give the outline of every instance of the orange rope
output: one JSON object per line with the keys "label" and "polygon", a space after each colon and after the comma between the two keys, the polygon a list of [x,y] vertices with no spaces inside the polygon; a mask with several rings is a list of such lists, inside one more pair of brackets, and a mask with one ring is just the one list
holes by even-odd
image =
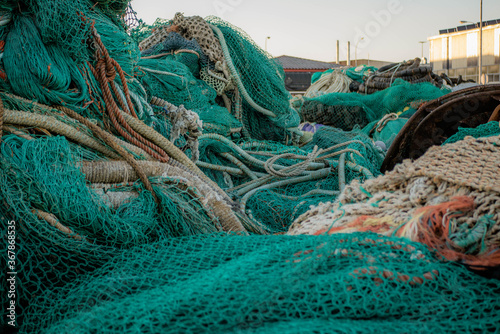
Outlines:
{"label": "orange rope", "polygon": [[[89,66],[93,74],[101,86],[106,107],[106,111],[115,129],[127,140],[147,152],[148,154],[162,162],[168,162],[169,158],[168,154],[156,145],[148,140],[132,129],[123,117],[120,110],[113,97],[111,90],[112,89],[117,97],[124,112],[128,110],[133,117],[138,118],[131,100],[129,91],[124,72],[116,61],[110,57],[108,52],[94,28],[93,30],[94,40],[97,46],[96,53],[97,62],[95,68],[90,63]],[[123,86],[126,104],[119,97],[120,95],[114,82],[117,72],[119,76]]]}
{"label": "orange rope", "polygon": [[452,201],[433,206],[424,207],[417,211],[417,214],[424,212],[418,225],[417,241],[422,243],[435,250],[444,258],[450,261],[460,261],[478,270],[500,265],[500,249],[489,249],[482,254],[476,255],[469,255],[452,249],[447,245],[454,243],[449,237],[449,227],[451,219],[459,217],[473,210],[475,206],[472,198],[465,196],[460,196],[452,199]]}

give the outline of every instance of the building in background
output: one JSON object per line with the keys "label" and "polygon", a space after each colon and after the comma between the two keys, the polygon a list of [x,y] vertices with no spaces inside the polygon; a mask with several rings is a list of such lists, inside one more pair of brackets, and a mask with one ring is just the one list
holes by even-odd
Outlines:
{"label": "building in background", "polygon": [[[394,63],[394,62],[385,61],[368,59],[358,59],[357,62],[358,66],[362,65],[373,66],[378,69],[378,68]],[[347,61],[343,60],[345,61],[341,61],[338,63],[342,66],[346,66],[347,62]],[[355,66],[356,62],[355,60],[351,59],[350,62],[350,66]]]}
{"label": "building in background", "polygon": [[339,65],[332,63],[313,60],[289,56],[284,55],[275,58],[283,67],[285,74],[285,88],[293,94],[302,94],[308,89],[311,84],[311,78],[314,73],[319,72],[323,72],[331,68],[339,67]]}
{"label": "building in background", "polygon": [[[467,25],[459,26],[455,28],[440,30],[439,35],[428,38],[430,45],[430,62],[433,67],[433,71],[438,74],[444,73],[451,77],[455,77],[462,76],[463,80],[472,79],[479,83],[479,68],[480,40],[479,23]],[[484,82],[500,81],[500,19],[483,22],[483,47],[482,70]]]}

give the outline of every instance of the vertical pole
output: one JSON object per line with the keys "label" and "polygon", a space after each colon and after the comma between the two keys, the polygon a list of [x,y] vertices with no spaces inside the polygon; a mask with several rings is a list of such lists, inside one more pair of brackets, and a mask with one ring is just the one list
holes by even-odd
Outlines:
{"label": "vertical pole", "polygon": [[336,58],[336,64],[340,64],[340,58],[339,60],[340,50],[340,42],[341,41],[337,40]]}
{"label": "vertical pole", "polygon": [[484,82],[482,82],[482,64],[483,44],[482,38],[483,34],[483,0],[480,0],[480,47],[479,66],[479,81],[477,81],[481,84],[484,84]]}
{"label": "vertical pole", "polygon": [[349,66],[351,65],[350,60],[350,41],[348,41],[347,52],[347,61],[346,65]]}

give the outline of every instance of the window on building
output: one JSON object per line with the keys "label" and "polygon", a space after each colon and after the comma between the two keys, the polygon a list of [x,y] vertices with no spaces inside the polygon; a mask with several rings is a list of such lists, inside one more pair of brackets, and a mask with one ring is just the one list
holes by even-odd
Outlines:
{"label": "window on building", "polygon": [[478,43],[477,32],[473,32],[475,33],[468,33],[467,36],[467,57],[477,57],[478,55]]}

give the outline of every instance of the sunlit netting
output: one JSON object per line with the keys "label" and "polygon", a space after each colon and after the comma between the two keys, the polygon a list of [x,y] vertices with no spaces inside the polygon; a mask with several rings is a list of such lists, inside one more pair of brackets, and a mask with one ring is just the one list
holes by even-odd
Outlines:
{"label": "sunlit netting", "polygon": [[169,20],[157,18],[153,24],[151,25],[146,24],[144,21],[140,20],[139,25],[130,30],[130,34],[133,40],[138,44],[147,38],[151,36],[156,29],[162,29],[166,28],[169,24]]}
{"label": "sunlit netting", "polygon": [[[154,188],[162,203],[162,210],[159,210],[151,194],[140,183],[104,184],[90,184],[77,165],[83,163],[80,156],[89,156],[84,151],[81,155],[77,145],[71,147],[63,137],[44,137],[34,140],[28,140],[13,136],[3,136],[0,160],[0,198],[0,212],[7,212],[19,224],[17,232],[19,284],[18,289],[21,317],[32,296],[39,294],[41,290],[49,289],[75,278],[103,263],[114,250],[152,242],[177,236],[210,233],[220,230],[217,221],[198,200],[195,189],[187,190],[182,187],[182,179],[167,177],[152,180]],[[93,157],[93,163],[99,160]],[[2,252],[3,258],[8,252]],[[7,298],[5,293],[1,298]]]}
{"label": "sunlit netting", "polygon": [[200,68],[208,66],[208,57],[203,52],[196,40],[187,40],[177,33],[175,32],[170,32],[165,40],[151,48],[141,52],[141,58],[163,58],[177,61],[182,63],[187,66],[195,77],[199,77]]}
{"label": "sunlit netting", "polygon": [[500,283],[478,277],[457,264],[439,262],[423,245],[396,238],[381,237],[372,233],[329,236],[255,236],[247,237],[212,235],[171,240],[143,246],[117,255],[91,276],[84,276],[57,289],[51,289],[31,300],[29,316],[21,333],[41,332],[63,334],[104,332],[109,333],[147,332],[152,333],[208,332],[221,333],[377,333],[381,331],[418,333],[441,332],[494,332],[500,319]]}
{"label": "sunlit netting", "polygon": [[[225,41],[221,41],[226,63],[230,62],[226,54],[229,54],[237,73],[230,72],[232,76],[238,76],[248,95],[247,97],[238,85],[243,98],[243,105],[242,122],[253,139],[262,139],[283,142],[291,142],[292,137],[289,129],[298,127],[300,121],[296,112],[290,108],[289,100],[290,96],[284,85],[284,73],[282,68],[275,60],[271,59],[269,54],[258,47],[255,43],[245,32],[218,18],[211,17],[206,20],[221,32]],[[255,105],[272,113],[277,117],[263,115],[263,111],[256,110]]]}
{"label": "sunlit netting", "polygon": [[314,98],[305,98],[300,110],[301,116],[306,121],[329,125],[346,130],[352,130],[355,126],[364,127],[369,123],[380,119],[386,114],[402,112],[409,106],[416,110],[421,103],[440,97],[449,92],[438,88],[428,83],[412,84],[399,79],[391,87],[379,92],[369,95],[364,95],[356,93],[334,93],[321,96]]}
{"label": "sunlit netting", "polygon": [[242,141],[237,145],[220,136],[204,135],[200,137],[200,160],[197,164],[206,174],[220,186],[238,199],[242,207],[248,215],[263,226],[264,231],[273,233],[286,231],[292,221],[318,203],[335,200],[343,187],[355,179],[363,181],[378,174],[377,162],[373,162],[377,157],[369,138],[355,138],[354,142],[340,144],[336,147],[324,146],[324,152],[316,151],[313,146],[306,150],[268,141]]}
{"label": "sunlit netting", "polygon": [[475,138],[485,137],[496,136],[500,135],[500,127],[498,121],[492,121],[481,125],[475,128],[459,128],[457,133],[447,139],[443,144],[444,145],[456,142],[462,140],[467,136],[471,136]]}

